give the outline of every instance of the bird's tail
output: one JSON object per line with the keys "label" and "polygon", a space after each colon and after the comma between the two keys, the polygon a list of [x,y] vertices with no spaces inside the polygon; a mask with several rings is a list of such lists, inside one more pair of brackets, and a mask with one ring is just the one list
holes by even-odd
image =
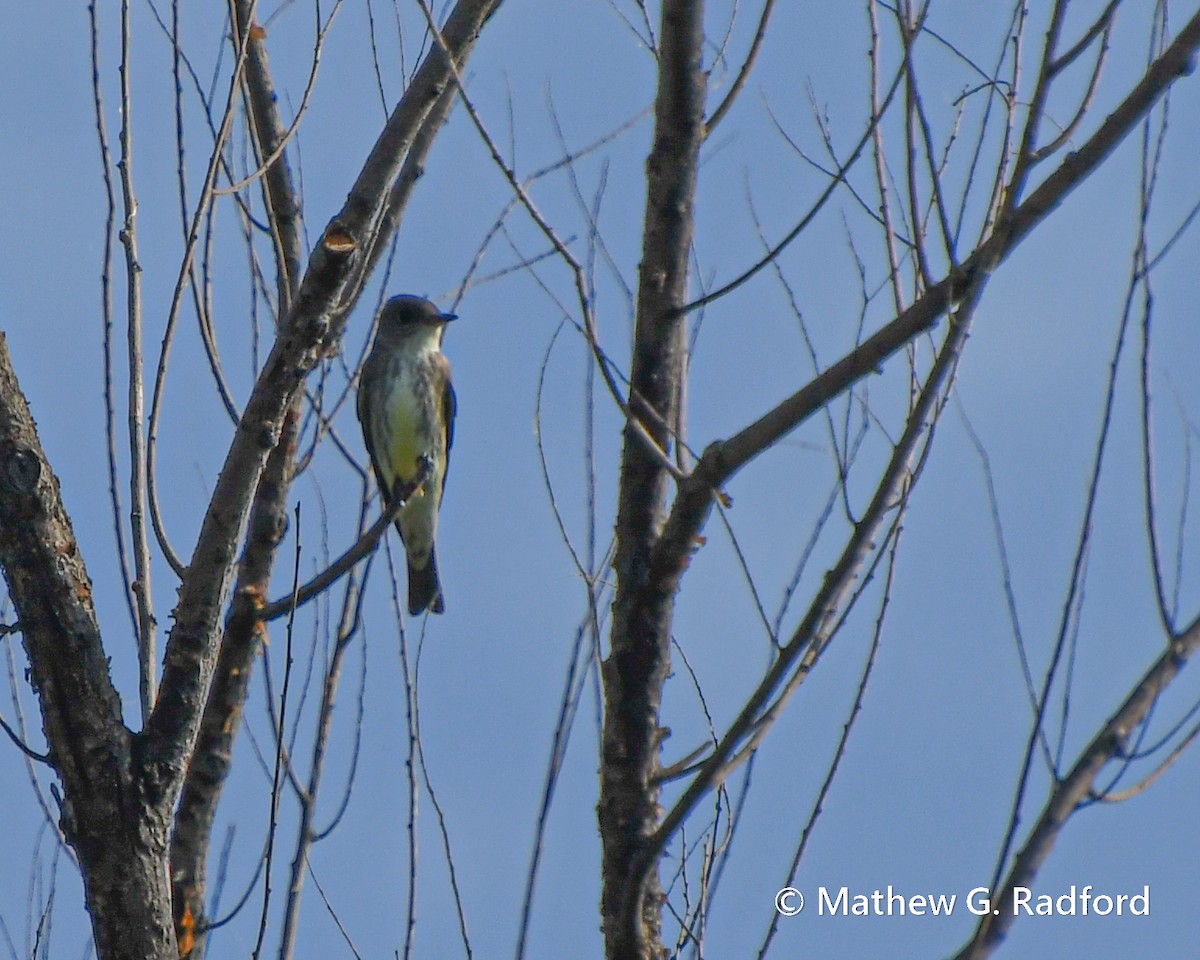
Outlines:
{"label": "bird's tail", "polygon": [[408,566],[408,606],[410,615],[416,616],[428,609],[433,613],[441,615],[444,611],[444,602],[436,564],[436,550],[430,552],[428,563],[420,568],[414,566],[410,558]]}

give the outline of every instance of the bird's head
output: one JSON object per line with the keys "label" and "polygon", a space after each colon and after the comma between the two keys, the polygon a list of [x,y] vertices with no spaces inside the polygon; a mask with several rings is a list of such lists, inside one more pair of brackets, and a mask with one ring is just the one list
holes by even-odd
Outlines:
{"label": "bird's head", "polygon": [[380,332],[386,335],[401,335],[421,329],[430,329],[443,330],[446,323],[456,319],[456,315],[442,312],[430,301],[421,297],[410,295],[401,295],[389,299],[381,311],[379,322]]}

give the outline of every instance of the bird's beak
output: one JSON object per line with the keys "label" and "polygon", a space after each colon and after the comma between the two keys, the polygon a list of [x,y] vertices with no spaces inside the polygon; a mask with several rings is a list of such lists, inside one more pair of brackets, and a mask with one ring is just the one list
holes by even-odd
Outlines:
{"label": "bird's beak", "polygon": [[456,314],[450,313],[441,313],[441,320],[444,322],[450,322],[455,320],[458,318]]}

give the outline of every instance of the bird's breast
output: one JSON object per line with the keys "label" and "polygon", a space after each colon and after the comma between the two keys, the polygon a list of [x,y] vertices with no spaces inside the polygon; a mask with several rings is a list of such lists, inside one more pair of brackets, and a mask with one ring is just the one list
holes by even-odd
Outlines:
{"label": "bird's breast", "polygon": [[386,452],[383,458],[401,480],[409,481],[416,475],[421,455],[429,455],[434,461],[435,474],[440,474],[444,456],[444,432],[438,421],[436,405],[432,379],[432,365],[422,357],[411,361],[399,361],[396,375],[390,378],[390,385],[385,402],[386,435],[378,446]]}

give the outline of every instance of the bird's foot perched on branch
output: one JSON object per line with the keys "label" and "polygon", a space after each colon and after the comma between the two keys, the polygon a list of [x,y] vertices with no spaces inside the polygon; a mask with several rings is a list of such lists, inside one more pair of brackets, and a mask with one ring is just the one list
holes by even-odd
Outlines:
{"label": "bird's foot perched on branch", "polygon": [[421,454],[417,459],[417,472],[412,479],[406,482],[398,476],[391,492],[391,503],[405,503],[420,491],[423,486],[433,473],[433,459],[427,454]]}

